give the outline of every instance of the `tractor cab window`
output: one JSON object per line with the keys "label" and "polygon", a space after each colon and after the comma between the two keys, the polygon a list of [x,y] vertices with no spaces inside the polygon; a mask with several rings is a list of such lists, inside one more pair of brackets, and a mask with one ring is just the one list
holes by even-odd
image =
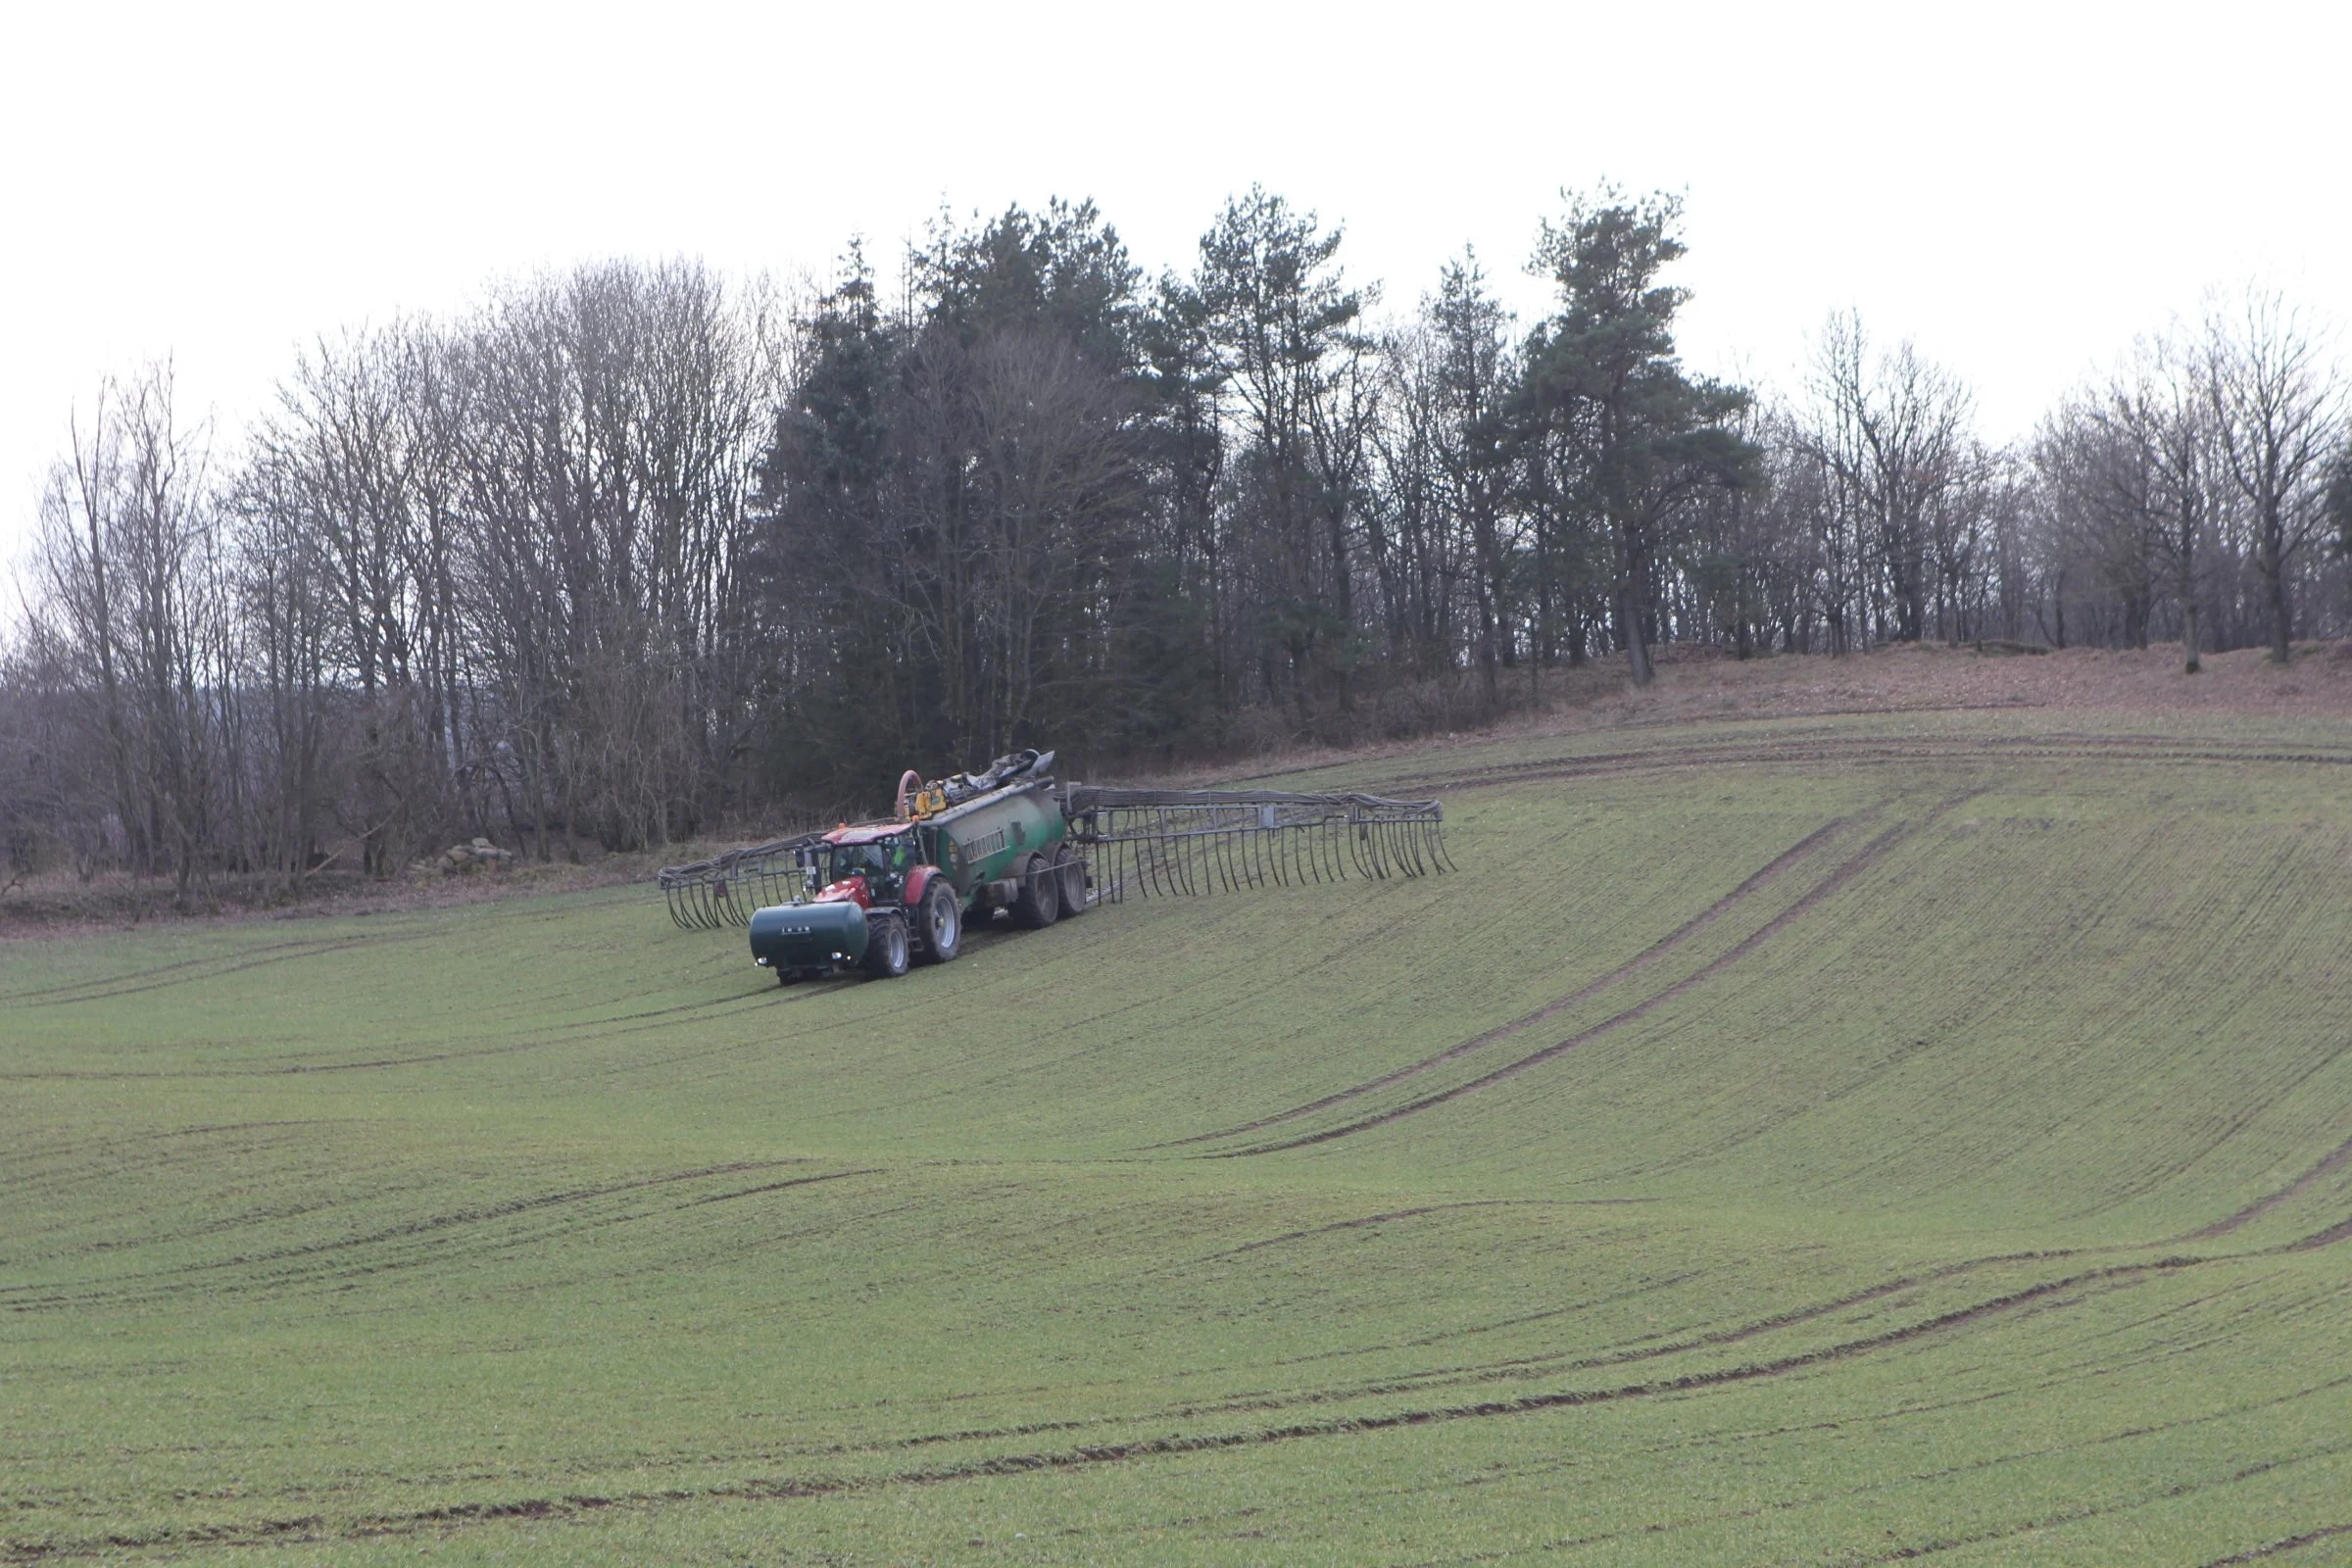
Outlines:
{"label": "tractor cab window", "polygon": [[838,881],[858,875],[879,878],[904,876],[913,862],[903,837],[873,843],[837,845],[833,847],[831,873],[832,880]]}

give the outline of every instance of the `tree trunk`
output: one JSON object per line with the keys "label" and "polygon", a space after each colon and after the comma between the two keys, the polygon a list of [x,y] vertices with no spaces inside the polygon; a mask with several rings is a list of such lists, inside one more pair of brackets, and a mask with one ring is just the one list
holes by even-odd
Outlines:
{"label": "tree trunk", "polygon": [[1636,685],[1647,686],[1654,678],[1654,667],[1649,649],[1637,621],[1631,627],[1628,641],[1629,670]]}
{"label": "tree trunk", "polygon": [[2262,552],[2262,565],[2271,615],[2272,635],[2271,662],[2282,665],[2288,663],[2291,658],[2290,626],[2284,581],[2284,564],[2280,543],[2274,526]]}
{"label": "tree trunk", "polygon": [[1654,677],[1654,665],[1639,607],[1639,572],[1637,568],[1628,571],[1617,608],[1620,635],[1629,660],[1629,672],[1636,685],[1646,686]]}

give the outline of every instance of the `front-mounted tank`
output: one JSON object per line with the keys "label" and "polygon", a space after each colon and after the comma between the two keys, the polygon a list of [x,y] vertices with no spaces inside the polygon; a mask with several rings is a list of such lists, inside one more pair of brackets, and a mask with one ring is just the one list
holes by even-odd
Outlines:
{"label": "front-mounted tank", "polygon": [[782,975],[793,976],[860,964],[865,956],[871,932],[864,908],[854,902],[799,903],[760,908],[753,913],[749,927],[750,948],[756,962]]}

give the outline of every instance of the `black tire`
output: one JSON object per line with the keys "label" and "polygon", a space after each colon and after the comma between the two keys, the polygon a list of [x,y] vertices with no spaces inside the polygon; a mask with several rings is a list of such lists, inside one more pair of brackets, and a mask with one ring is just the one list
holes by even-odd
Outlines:
{"label": "black tire", "polygon": [[904,920],[894,916],[874,920],[869,931],[867,947],[860,967],[872,978],[894,978],[906,974],[909,963],[909,950],[907,926]]}
{"label": "black tire", "polygon": [[959,952],[964,923],[962,904],[949,878],[943,873],[934,875],[926,886],[920,905],[914,911],[916,956],[926,963],[942,963],[953,960]]}
{"label": "black tire", "polygon": [[1059,878],[1055,869],[1040,855],[1032,855],[1026,863],[1012,906],[1014,922],[1027,929],[1041,929],[1054,924],[1060,912]]}
{"label": "black tire", "polygon": [[1088,906],[1086,866],[1082,858],[1065,840],[1056,849],[1054,865],[1057,881],[1061,915],[1067,917],[1084,913]]}

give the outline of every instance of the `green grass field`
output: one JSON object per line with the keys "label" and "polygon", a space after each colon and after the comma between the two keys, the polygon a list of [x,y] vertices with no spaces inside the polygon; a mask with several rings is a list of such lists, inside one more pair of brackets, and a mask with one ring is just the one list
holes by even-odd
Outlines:
{"label": "green grass field", "polygon": [[157,929],[0,947],[0,1560],[1209,1563],[2352,1563],[2352,724],[2045,711],[1862,715],[1662,726],[1419,751],[1284,780],[1444,795],[1458,875],[1104,906],[1040,934],[978,937],[957,963],[892,982],[775,989],[739,936],[674,931],[650,888],[610,890],[411,914]]}

